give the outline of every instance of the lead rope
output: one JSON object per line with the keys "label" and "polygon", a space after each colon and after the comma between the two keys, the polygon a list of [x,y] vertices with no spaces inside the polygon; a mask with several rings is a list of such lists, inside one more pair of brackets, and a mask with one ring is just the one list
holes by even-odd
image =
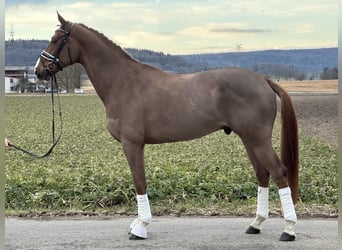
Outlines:
{"label": "lead rope", "polygon": [[[55,147],[57,145],[61,138],[62,134],[62,129],[63,125],[62,120],[62,115],[60,101],[58,90],[58,86],[55,74],[52,74],[51,83],[51,93],[52,113],[52,125],[51,123],[52,129],[52,145],[50,149],[44,154],[43,155],[39,155],[35,154],[12,143],[10,143],[7,145],[29,155],[34,158],[41,159],[39,158],[44,158],[50,155]],[[56,85],[57,91],[56,90],[57,95],[58,105],[58,115],[60,119],[60,129],[58,138],[56,140],[55,129],[55,106],[54,89],[54,85]]]}

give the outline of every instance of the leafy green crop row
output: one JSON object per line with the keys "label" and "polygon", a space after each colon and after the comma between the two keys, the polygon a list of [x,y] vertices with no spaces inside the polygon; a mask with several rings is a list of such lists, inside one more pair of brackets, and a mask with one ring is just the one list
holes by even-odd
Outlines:
{"label": "leafy green crop row", "polygon": [[[119,143],[112,139],[106,129],[104,108],[98,96],[61,96],[64,128],[62,140],[50,157],[42,160],[36,160],[13,149],[6,149],[6,208],[16,210],[61,210],[86,210],[124,206],[135,204],[135,194],[131,174]],[[251,204],[255,203],[257,185],[255,176],[243,146],[238,137],[234,134],[227,136],[222,130],[197,140],[169,144],[147,145],[145,149],[146,170],[150,200],[154,203],[192,203],[196,201],[215,203],[241,201]],[[6,136],[14,143],[38,153],[43,153],[51,144],[51,112],[49,96],[6,96]],[[303,202],[335,205],[337,201],[337,168],[336,149],[329,147],[309,136],[301,134],[300,139],[300,196]],[[277,120],[274,131],[274,144],[277,151],[279,147],[279,121]],[[271,200],[278,200],[277,188],[271,183]]]}

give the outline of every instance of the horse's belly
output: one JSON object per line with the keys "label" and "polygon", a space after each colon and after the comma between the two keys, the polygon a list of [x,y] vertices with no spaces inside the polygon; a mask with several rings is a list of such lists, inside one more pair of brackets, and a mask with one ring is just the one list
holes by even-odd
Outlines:
{"label": "horse's belly", "polygon": [[153,129],[149,129],[145,134],[145,143],[153,144],[160,143],[172,142],[189,140],[199,138],[222,128],[218,123],[210,122],[189,123],[185,123],[181,121],[176,121],[166,124],[160,124],[160,126],[154,123]]}

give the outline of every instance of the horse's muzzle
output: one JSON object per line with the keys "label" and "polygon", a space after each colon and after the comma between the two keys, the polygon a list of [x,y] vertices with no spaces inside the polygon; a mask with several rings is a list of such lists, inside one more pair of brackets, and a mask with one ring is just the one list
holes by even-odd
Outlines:
{"label": "horse's muzzle", "polygon": [[35,74],[38,79],[41,80],[48,80],[50,79],[50,75],[45,71],[47,71],[43,64],[41,62],[40,57],[39,57],[36,62],[34,69]]}
{"label": "horse's muzzle", "polygon": [[50,69],[47,67],[42,65],[40,61],[40,59],[39,57],[36,63],[35,68],[34,67],[36,77],[40,80],[50,80],[52,75]]}
{"label": "horse's muzzle", "polygon": [[35,70],[35,74],[39,80],[47,80],[47,81],[51,79],[51,73],[48,68],[44,68],[40,70],[36,68]]}

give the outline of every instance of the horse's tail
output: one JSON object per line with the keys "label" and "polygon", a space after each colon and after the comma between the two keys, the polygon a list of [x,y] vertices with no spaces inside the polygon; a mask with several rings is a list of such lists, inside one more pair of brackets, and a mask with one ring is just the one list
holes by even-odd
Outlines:
{"label": "horse's tail", "polygon": [[296,204],[299,198],[298,189],[299,162],[298,141],[298,128],[296,116],[294,108],[290,97],[284,89],[277,84],[268,79],[266,79],[270,86],[276,94],[280,97],[281,101],[281,118],[282,122],[281,135],[281,160],[283,164],[287,167],[288,171],[288,180],[292,195],[293,202]]}

